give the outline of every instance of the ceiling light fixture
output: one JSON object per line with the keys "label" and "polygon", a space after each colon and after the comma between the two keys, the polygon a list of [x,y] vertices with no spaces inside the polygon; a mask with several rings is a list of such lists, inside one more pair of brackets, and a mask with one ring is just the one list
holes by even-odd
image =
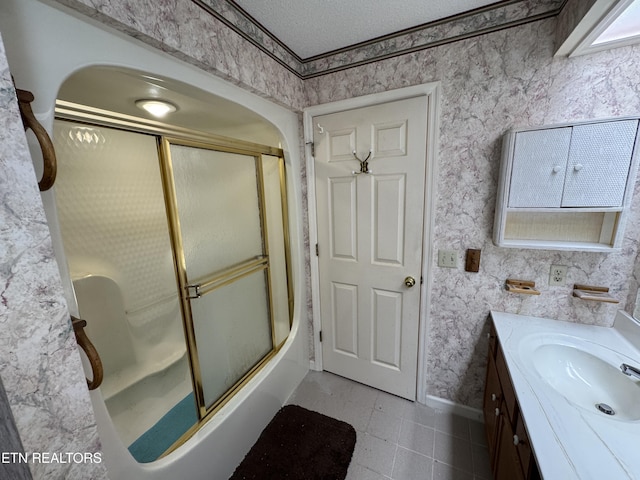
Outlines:
{"label": "ceiling light fixture", "polygon": [[135,101],[136,106],[144,110],[152,115],[156,117],[161,118],[168,114],[177,111],[178,107],[173,104],[164,100],[154,99],[140,99]]}

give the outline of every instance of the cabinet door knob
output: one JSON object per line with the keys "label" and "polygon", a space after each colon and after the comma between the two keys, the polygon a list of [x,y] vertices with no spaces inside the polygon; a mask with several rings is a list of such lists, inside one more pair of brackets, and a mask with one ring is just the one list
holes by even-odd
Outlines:
{"label": "cabinet door knob", "polygon": [[525,442],[520,439],[519,439],[518,435],[514,435],[513,438],[513,443],[516,447],[517,446],[521,444],[525,444]]}
{"label": "cabinet door knob", "polygon": [[574,170],[576,171],[580,171],[583,167],[583,165],[578,163],[574,165]]}
{"label": "cabinet door knob", "polygon": [[554,166],[552,170],[554,174],[555,173],[559,173],[561,170],[562,169],[561,166]]}
{"label": "cabinet door knob", "polygon": [[496,394],[492,394],[491,396],[491,400],[494,401],[498,400],[497,399],[497,398]]}
{"label": "cabinet door knob", "polygon": [[495,410],[495,415],[497,418],[500,414],[500,410],[501,409],[497,408]]}

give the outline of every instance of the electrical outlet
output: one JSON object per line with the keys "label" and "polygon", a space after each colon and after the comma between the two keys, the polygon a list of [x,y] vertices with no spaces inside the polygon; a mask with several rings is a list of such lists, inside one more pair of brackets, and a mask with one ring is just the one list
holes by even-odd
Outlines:
{"label": "electrical outlet", "polygon": [[438,266],[441,267],[453,268],[457,268],[458,256],[456,250],[438,250]]}
{"label": "electrical outlet", "polygon": [[562,286],[566,284],[567,266],[555,265],[551,265],[549,280],[549,286]]}

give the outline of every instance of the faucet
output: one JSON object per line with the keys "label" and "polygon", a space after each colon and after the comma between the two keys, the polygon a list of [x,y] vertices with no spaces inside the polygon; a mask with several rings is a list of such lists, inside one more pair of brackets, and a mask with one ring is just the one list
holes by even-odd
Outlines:
{"label": "faucet", "polygon": [[626,375],[635,377],[640,380],[640,369],[637,368],[624,363],[620,366],[621,371]]}

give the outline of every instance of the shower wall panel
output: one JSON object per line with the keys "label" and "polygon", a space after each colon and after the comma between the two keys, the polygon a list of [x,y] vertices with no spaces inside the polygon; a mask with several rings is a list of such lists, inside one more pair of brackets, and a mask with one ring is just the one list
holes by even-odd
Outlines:
{"label": "shower wall panel", "polygon": [[90,274],[100,274],[112,278],[120,286],[127,311],[136,314],[142,309],[156,303],[161,303],[177,296],[171,249],[155,137],[103,127],[87,126],[72,122],[56,120],[54,130],[54,140],[58,154],[64,161],[60,162],[56,193],[63,236],[73,278]]}
{"label": "shower wall panel", "polygon": [[282,197],[281,178],[283,165],[281,159],[273,156],[262,155],[264,189],[266,209],[267,236],[269,248],[270,276],[272,304],[274,319],[274,338],[276,346],[281,344],[287,337],[290,331],[290,310],[288,286],[292,279],[288,278],[286,252],[285,247],[286,243],[284,226],[287,204]]}

